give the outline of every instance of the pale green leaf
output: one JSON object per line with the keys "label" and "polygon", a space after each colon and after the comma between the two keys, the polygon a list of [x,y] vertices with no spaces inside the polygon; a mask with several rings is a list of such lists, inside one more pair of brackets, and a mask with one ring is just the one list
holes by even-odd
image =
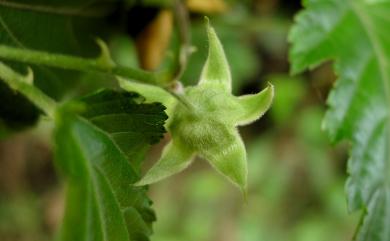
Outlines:
{"label": "pale green leaf", "polygon": [[339,77],[328,99],[329,109],[323,123],[332,140],[337,141],[347,138],[351,143],[351,157],[348,164],[348,172],[350,176],[347,182],[348,199],[350,210],[365,209],[361,225],[356,235],[356,240],[373,241],[385,241],[390,240],[390,152],[390,122],[389,118],[390,110],[390,28],[390,0],[377,1],[359,0],[354,1],[324,0],[306,0],[305,5],[306,9],[297,16],[295,25],[290,32],[290,40],[293,45],[291,49],[290,56],[292,63],[292,72],[296,73],[308,68],[312,68],[327,60],[334,60],[335,72]]}

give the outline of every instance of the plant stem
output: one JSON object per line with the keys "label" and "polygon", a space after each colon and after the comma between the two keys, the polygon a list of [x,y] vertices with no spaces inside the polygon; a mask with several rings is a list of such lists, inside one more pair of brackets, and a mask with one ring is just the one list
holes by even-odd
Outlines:
{"label": "plant stem", "polygon": [[192,52],[191,47],[191,43],[189,15],[186,7],[182,0],[176,0],[174,4],[174,12],[179,35],[180,43],[181,43],[179,48],[177,68],[174,74],[174,80],[179,81],[188,63],[188,60]]}
{"label": "plant stem", "polygon": [[21,93],[48,115],[49,117],[53,118],[57,103],[39,89],[34,86],[32,82],[33,80],[33,74],[30,68],[28,74],[24,76],[16,72],[12,69],[0,61],[0,78],[5,82],[13,89]]}
{"label": "plant stem", "polygon": [[38,64],[65,69],[89,72],[111,73],[122,77],[136,80],[150,84],[163,86],[166,82],[166,76],[161,73],[154,73],[145,71],[140,69],[118,66],[102,58],[84,58],[61,54],[54,54],[41,51],[17,48],[4,45],[0,45],[0,58],[32,64]]}

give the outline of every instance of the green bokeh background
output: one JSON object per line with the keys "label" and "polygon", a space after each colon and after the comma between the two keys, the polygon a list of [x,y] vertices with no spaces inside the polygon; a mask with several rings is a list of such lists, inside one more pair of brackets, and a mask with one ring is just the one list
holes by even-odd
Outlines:
{"label": "green bokeh background", "polygon": [[[247,201],[243,200],[239,191],[211,168],[205,161],[198,160],[184,172],[151,186],[150,193],[158,219],[154,226],[153,241],[338,241],[351,240],[358,221],[358,213],[348,214],[344,186],[346,175],[347,146],[331,146],[326,135],[321,129],[321,122],[326,108],[325,99],[334,79],[331,68],[327,65],[301,76],[289,77],[287,34],[295,13],[300,9],[299,1],[257,0],[235,1],[224,1],[230,7],[222,13],[207,13],[223,44],[231,67],[235,95],[257,92],[269,82],[275,86],[276,96],[271,110],[261,120],[240,129],[247,147],[249,168],[249,191]],[[41,119],[38,128],[15,134],[0,142],[0,241],[53,240],[60,219],[63,202],[63,184],[55,174],[52,164],[52,147],[50,136],[51,125]],[[207,42],[202,13],[192,12],[191,17],[191,27],[192,43],[197,50],[191,57],[182,79],[185,85],[195,84],[207,55]],[[136,66],[137,61],[134,41],[124,33],[111,36],[109,43],[114,59],[123,65]],[[102,76],[85,76],[97,81],[82,81],[74,92],[78,93],[97,83]],[[162,146],[161,144],[154,147],[148,157],[148,165],[157,159]],[[167,1],[154,0],[143,6],[164,6]],[[172,39],[172,50],[178,42]],[[134,3],[127,0],[130,10]]]}

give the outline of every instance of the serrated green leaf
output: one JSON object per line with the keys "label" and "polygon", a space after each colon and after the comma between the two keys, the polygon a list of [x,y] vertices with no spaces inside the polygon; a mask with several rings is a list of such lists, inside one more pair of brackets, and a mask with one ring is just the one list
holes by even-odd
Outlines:
{"label": "serrated green leaf", "polygon": [[[82,99],[83,116],[76,115],[72,109],[79,109],[80,105],[74,105],[68,104],[58,110],[56,117],[56,128],[55,133],[57,165],[64,175],[67,182],[67,193],[65,214],[60,233],[59,239],[64,241],[93,240],[140,241],[149,240],[148,236],[152,233],[151,225],[155,218],[154,212],[150,207],[151,203],[146,194],[146,189],[132,186],[140,177],[132,159],[127,158],[126,154],[141,151],[159,139],[164,131],[163,125],[166,118],[161,104],[142,104],[140,96],[130,93],[122,93],[105,90]],[[109,117],[112,121],[109,126],[98,120],[103,117]],[[146,134],[142,139],[137,139],[141,134]],[[120,137],[115,135],[119,132],[124,132]]]}
{"label": "serrated green leaf", "polygon": [[86,108],[82,114],[85,117],[91,122],[110,135],[110,136],[131,161],[134,166],[138,169],[144,153],[148,149],[149,145],[157,143],[163,136],[165,132],[164,123],[168,116],[164,113],[165,107],[159,103],[144,103],[144,98],[135,93],[127,92],[118,92],[110,90],[104,90],[80,99],[87,104]]}
{"label": "serrated green leaf", "polygon": [[347,182],[347,188],[349,207],[351,211],[359,209],[365,210],[361,225],[356,235],[356,240],[373,241],[384,241],[390,240],[390,152],[390,122],[389,118],[390,110],[390,34],[389,30],[390,22],[389,14],[390,10],[390,0],[375,1],[363,0],[353,1],[323,0],[309,0],[304,1],[306,9],[297,16],[295,25],[290,32],[290,40],[293,45],[290,52],[290,58],[292,62],[292,72],[296,73],[308,68],[312,68],[327,60],[335,60],[335,71],[339,77],[328,99],[329,109],[323,123],[332,140],[337,142],[343,139],[351,140],[351,156],[348,165],[349,178]]}

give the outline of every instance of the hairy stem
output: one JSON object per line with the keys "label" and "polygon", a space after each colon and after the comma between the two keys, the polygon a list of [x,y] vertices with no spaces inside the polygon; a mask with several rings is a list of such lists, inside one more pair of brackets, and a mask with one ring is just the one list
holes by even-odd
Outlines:
{"label": "hairy stem", "polygon": [[40,90],[33,85],[33,74],[30,68],[27,75],[25,76],[18,73],[0,61],[0,78],[6,83],[13,89],[21,93],[48,115],[48,116],[53,118],[56,107],[56,102]]}
{"label": "hairy stem", "polygon": [[192,51],[191,48],[191,43],[189,15],[186,7],[182,0],[176,0],[174,6],[174,12],[180,40],[181,43],[178,55],[178,60],[176,73],[174,75],[174,80],[178,81],[181,77],[187,65],[189,57]]}
{"label": "hairy stem", "polygon": [[118,66],[114,63],[107,60],[104,55],[97,58],[84,58],[67,55],[50,53],[42,51],[33,50],[17,48],[4,45],[0,45],[0,58],[26,63],[43,65],[65,69],[82,71],[87,72],[97,72],[114,74],[125,78],[132,79],[150,84],[158,85],[162,86],[167,82],[165,74],[148,72],[140,69]]}

